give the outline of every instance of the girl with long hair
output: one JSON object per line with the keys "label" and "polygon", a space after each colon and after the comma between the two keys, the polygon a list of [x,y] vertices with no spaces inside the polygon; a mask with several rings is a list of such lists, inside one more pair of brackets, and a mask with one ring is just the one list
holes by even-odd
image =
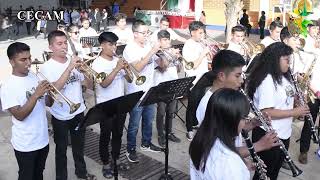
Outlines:
{"label": "girl with long hair", "polygon": [[218,180],[231,179],[246,180],[250,179],[250,173],[244,161],[240,156],[235,146],[235,139],[239,134],[245,125],[245,118],[249,114],[250,106],[245,96],[239,91],[227,88],[219,89],[210,97],[206,111],[205,117],[190,145],[189,152],[191,158],[190,165],[190,175],[192,180],[203,179]]}

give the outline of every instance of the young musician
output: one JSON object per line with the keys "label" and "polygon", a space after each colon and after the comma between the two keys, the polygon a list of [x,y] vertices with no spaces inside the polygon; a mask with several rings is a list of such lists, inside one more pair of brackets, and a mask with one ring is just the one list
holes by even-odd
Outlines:
{"label": "young musician", "polygon": [[320,43],[319,40],[319,26],[317,22],[318,21],[312,21],[312,23],[308,24],[307,30],[308,28],[308,34],[306,38],[305,39],[305,45],[304,50],[310,52],[318,53],[319,54]]}
{"label": "young musician", "polygon": [[[211,87],[205,94],[202,98],[197,109],[196,116],[200,125],[204,119],[205,114],[209,99],[218,89],[225,88],[230,88],[235,90],[239,90],[243,82],[242,69],[245,64],[243,57],[239,55],[239,54],[229,50],[222,50],[218,53],[217,53],[212,62],[215,68],[211,71],[207,73],[209,78],[212,80]],[[272,132],[267,134],[260,140],[254,144],[254,147],[257,152],[268,149],[275,146],[280,145],[275,142],[279,139],[276,138],[276,133]],[[247,147],[243,145],[242,140],[243,140],[241,135],[235,139],[237,150],[242,157],[247,157],[249,154]],[[245,128],[249,130],[256,126],[256,122],[252,123],[248,123]]]}
{"label": "young musician", "polygon": [[[153,86],[154,82],[153,81],[155,62],[158,58],[154,55],[158,52],[159,48],[159,44],[157,44],[153,47],[147,44],[148,32],[148,27],[142,20],[138,20],[133,23],[132,30],[134,35],[134,39],[132,42],[128,43],[123,52],[123,57],[129,62],[127,63],[132,63],[132,68],[138,72],[140,76],[146,76],[146,81],[141,85],[136,85],[135,80],[131,83],[128,83],[127,89],[127,93],[133,93],[139,91],[146,91]],[[142,117],[142,140],[140,148],[143,151],[159,152],[162,150],[151,142],[152,136],[152,122],[154,117],[155,109],[154,104],[146,106],[141,107],[136,105],[130,113],[130,116],[127,135],[127,157],[130,162],[139,162],[136,152],[136,138],[138,130],[140,124],[140,120]]]}
{"label": "young musician", "polygon": [[157,35],[159,31],[163,30],[167,30],[170,34],[171,40],[177,40],[183,43],[187,42],[186,41],[186,39],[180,36],[174,31],[170,28],[169,27],[169,22],[168,18],[164,16],[160,20],[160,24],[158,25],[160,25],[159,29],[155,30],[151,36],[151,41],[153,42],[157,42],[158,40]]}
{"label": "young musician", "polygon": [[[116,50],[116,44],[118,37],[114,33],[110,32],[103,32],[98,39],[102,49],[100,56],[92,63],[92,68],[98,73],[104,72],[109,75],[100,83],[96,85],[96,89],[97,103],[102,103],[116,98],[124,95],[124,81],[125,73],[123,70],[126,64],[125,60],[114,57],[114,54]],[[100,135],[99,148],[100,158],[103,164],[102,172],[104,177],[109,179],[113,177],[113,169],[112,164],[114,159],[119,159],[119,157],[121,146],[121,140],[123,132],[124,125],[126,117],[126,113],[117,115],[117,114],[112,115],[108,115],[101,111],[100,128]],[[109,155],[109,144],[112,132],[112,159],[110,164]]]}
{"label": "young musician", "polygon": [[280,34],[281,30],[283,27],[282,23],[279,21],[275,21],[271,22],[271,23],[269,27],[270,36],[265,37],[261,42],[261,44],[262,44],[266,47],[275,42],[279,42],[280,40]]}
{"label": "young musician", "polygon": [[[319,56],[319,39],[316,39],[318,35],[319,31],[319,27],[316,21],[312,21],[314,22],[308,26],[308,34],[306,40],[306,45],[304,49],[307,53],[308,52],[314,53],[309,60],[310,64],[314,58],[317,58],[316,62],[311,72],[310,89],[314,94],[316,98],[314,103],[308,101],[308,105],[314,122],[316,121],[319,110],[320,104],[319,98],[320,98],[319,76],[320,71]],[[305,164],[309,163],[308,162],[308,153],[310,146],[311,132],[311,128],[310,123],[305,121],[302,129],[300,141],[300,154],[298,159],[300,163]],[[310,66],[307,67],[310,68]]]}
{"label": "young musician", "polygon": [[94,36],[98,36],[98,34],[95,29],[94,30],[91,26],[90,28],[90,24],[89,19],[85,18],[84,18],[81,20],[82,28],[80,28],[79,33],[79,38],[84,37]]}
{"label": "young musician", "polygon": [[[289,145],[292,128],[291,126],[293,117],[305,116],[309,111],[307,106],[293,108],[294,100],[294,93],[295,95],[294,86],[291,80],[289,68],[290,64],[290,57],[293,52],[292,48],[282,43],[278,42],[270,45],[263,51],[258,62],[253,68],[248,78],[248,83],[247,87],[248,91],[248,95],[253,101],[256,107],[260,109],[262,112],[266,112],[272,119],[271,124],[274,130],[277,132],[278,136],[287,149]],[[270,179],[273,180],[277,179],[279,171],[284,160],[284,155],[279,146],[277,146],[265,151],[260,152],[258,154],[267,166],[267,174]],[[252,141],[255,142],[266,134],[265,130],[260,127],[256,127],[252,133]],[[256,173],[253,179],[259,179]]]}
{"label": "young musician", "polygon": [[[79,57],[84,58],[91,58],[86,55],[86,54],[90,52],[86,52],[85,48],[82,47],[82,45],[79,40],[79,30],[78,26],[72,25],[67,28],[67,32],[69,35],[70,39],[74,45],[75,48]],[[71,56],[72,56],[73,53],[72,50],[70,43],[68,41],[68,55]]]}
{"label": "young musician", "polygon": [[2,109],[9,111],[12,115],[12,133],[11,142],[13,146],[19,169],[18,174],[19,172],[18,180],[42,180],[46,161],[49,150],[49,139],[46,112],[45,106],[50,104],[49,100],[45,94],[49,89],[50,84],[46,81],[39,81],[39,78],[35,74],[30,72],[31,62],[30,47],[24,43],[16,42],[8,46],[7,53],[12,69],[12,73],[6,81],[2,85],[1,90],[1,94]]}
{"label": "young musician", "polygon": [[[158,32],[158,41],[160,44],[160,48],[164,51],[160,57],[163,58],[159,61],[159,65],[154,73],[154,78],[155,86],[162,82],[178,79],[178,67],[180,62],[173,62],[178,60],[173,58],[177,58],[177,54],[180,51],[169,47],[171,47],[170,33],[166,30],[162,30]],[[164,118],[168,118],[169,127],[168,134],[168,139],[172,141],[178,143],[182,141],[172,132],[172,122],[176,106],[176,102],[174,99],[168,106],[163,102],[159,102],[157,105],[157,112],[156,119],[158,135],[158,142],[161,147],[165,147],[165,139]],[[166,55],[165,53],[170,53]]]}
{"label": "young musician", "polygon": [[232,35],[231,41],[230,41],[227,49],[236,52],[241,55],[244,56],[245,54],[245,50],[241,44],[242,43],[243,43],[245,36],[245,28],[242,26],[238,26],[240,25],[233,27],[231,31]]}
{"label": "young musician", "polygon": [[71,59],[67,58],[67,51],[68,47],[66,35],[61,31],[56,30],[49,33],[48,37],[49,49],[52,50],[52,57],[41,66],[41,71],[65,97],[75,104],[80,103],[80,107],[74,112],[70,114],[70,107],[65,101],[60,98],[62,105],[56,101],[50,109],[50,113],[52,114],[52,123],[54,134],[54,141],[56,145],[55,157],[56,163],[56,180],[67,180],[67,159],[66,154],[68,143],[68,133],[70,133],[71,139],[71,144],[75,165],[75,173],[79,179],[93,180],[97,178],[93,175],[88,173],[86,168],[86,164],[84,160],[84,156],[83,152],[84,148],[85,128],[79,130],[75,130],[80,121],[84,118],[84,111],[86,108],[84,103],[81,85],[81,81],[90,81],[84,78],[84,75],[74,68],[80,68],[81,65],[80,60],[77,56],[73,56]]}
{"label": "young musician", "polygon": [[[191,38],[187,40],[183,48],[182,54],[184,59],[189,62],[193,62],[194,64],[193,68],[189,70],[185,69],[186,76],[190,77],[192,76],[196,76],[194,83],[195,85],[199,78],[208,71],[208,59],[211,59],[212,55],[209,49],[202,41],[205,36],[205,26],[202,22],[198,21],[194,21],[189,24],[189,29],[191,36]],[[195,117],[195,113],[198,102],[197,99],[199,99],[198,96],[202,96],[206,92],[203,90],[196,95],[188,97],[188,104],[186,114],[186,123],[187,133],[186,135],[188,140],[191,141],[193,137],[192,127],[198,124]]]}
{"label": "young musician", "polygon": [[117,41],[118,45],[125,44],[133,40],[133,33],[131,29],[126,27],[127,23],[126,22],[127,17],[126,15],[122,13],[119,13],[115,15],[115,18],[116,28],[111,31],[116,34],[118,36],[119,40]]}
{"label": "young musician", "polygon": [[250,109],[248,101],[245,95],[234,89],[223,88],[218,90],[210,97],[204,119],[190,145],[189,150],[189,154],[191,159],[190,164],[190,174],[191,180],[209,179],[212,180],[227,180],[231,179],[244,180],[250,180],[250,174],[248,168],[236,149],[234,140],[244,127],[245,126],[245,122],[244,118],[248,116]]}

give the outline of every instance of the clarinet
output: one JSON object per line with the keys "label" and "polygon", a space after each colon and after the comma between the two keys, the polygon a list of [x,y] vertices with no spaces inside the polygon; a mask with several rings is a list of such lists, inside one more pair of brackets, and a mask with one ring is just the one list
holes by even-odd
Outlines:
{"label": "clarinet", "polygon": [[[298,82],[296,78],[292,73],[290,69],[289,68],[290,75],[293,82],[294,86],[295,87],[299,102],[300,106],[304,106],[307,105],[306,100],[304,97],[303,93],[301,89],[298,85]],[[311,113],[309,113],[305,116],[306,118],[306,119],[310,124],[312,134],[312,138],[313,142],[319,144],[319,138],[316,131],[314,122]]]}
{"label": "clarinet", "polygon": [[[253,112],[254,113],[261,124],[266,132],[269,132],[273,130],[272,126],[267,123],[268,121],[259,109],[255,106],[253,102],[247,95],[242,88],[241,90],[240,88],[240,92],[242,92],[247,98],[249,102],[251,108]],[[289,154],[285,146],[281,140],[279,138],[278,142],[280,145],[280,150],[284,153],[286,162],[287,162],[292,172],[292,176],[295,177],[300,175],[303,171],[298,168],[294,163]]]}
{"label": "clarinet", "polygon": [[251,139],[249,137],[248,133],[244,130],[243,129],[241,133],[243,137],[244,138],[248,149],[251,157],[254,163],[256,168],[256,172],[258,175],[260,180],[269,180],[269,178],[266,174],[267,170],[265,169],[266,165],[264,163],[257,154],[253,146]]}

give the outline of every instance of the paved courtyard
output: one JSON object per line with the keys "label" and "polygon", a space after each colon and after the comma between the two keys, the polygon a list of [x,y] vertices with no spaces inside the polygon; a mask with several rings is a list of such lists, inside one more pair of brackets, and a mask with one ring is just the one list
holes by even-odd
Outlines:
{"label": "paved courtyard", "polygon": [[[17,171],[18,169],[13,150],[10,143],[11,131],[11,120],[8,114],[2,113],[0,115],[0,180],[12,180],[17,179]],[[281,171],[278,180],[289,180],[293,179],[310,180],[319,180],[320,165],[320,161],[313,153],[317,148],[316,144],[312,144],[309,155],[309,163],[306,165],[302,165],[297,162],[297,158],[299,149],[299,144],[294,141],[299,138],[303,122],[298,121],[293,123],[293,134],[291,140],[290,149],[289,151],[297,166],[304,170],[303,174],[296,178],[291,177],[291,172],[281,169]],[[185,124],[180,119],[176,118],[173,125],[174,131],[178,137],[182,139],[182,142],[177,144],[170,142],[170,148],[169,165],[187,174],[189,173],[189,162],[188,151],[189,143],[185,136],[186,131]],[[42,52],[48,48],[47,40],[43,39],[41,35],[36,39],[30,36],[28,37],[22,37],[17,40],[28,44],[31,48],[32,58],[42,59]],[[11,42],[4,41],[0,41],[0,83],[10,72],[10,66],[6,54],[6,49]],[[50,150],[46,165],[45,174],[45,180],[50,180],[55,179],[54,150],[55,148],[52,137],[50,140]],[[101,167],[98,163],[91,159],[86,157],[88,171],[96,175],[99,180],[105,179],[104,178],[101,173]],[[74,168],[71,150],[72,149],[68,148],[68,165],[69,179],[73,180],[77,179],[74,174]],[[224,32],[220,31],[208,30],[209,35],[220,41],[224,40]],[[164,162],[164,153],[148,153],[140,152],[159,161]],[[157,145],[157,132],[154,122],[153,133],[153,142]],[[95,132],[99,133],[99,125],[94,125],[90,127]],[[87,106],[92,107],[92,97],[87,95],[88,102]],[[251,35],[250,39],[258,43],[258,35]],[[184,120],[185,109],[183,108],[179,113]],[[137,144],[140,145],[141,135],[139,131]],[[123,143],[126,144],[126,130],[123,137]],[[188,30],[181,30],[180,33],[187,35]],[[126,126],[128,122],[126,121]]]}

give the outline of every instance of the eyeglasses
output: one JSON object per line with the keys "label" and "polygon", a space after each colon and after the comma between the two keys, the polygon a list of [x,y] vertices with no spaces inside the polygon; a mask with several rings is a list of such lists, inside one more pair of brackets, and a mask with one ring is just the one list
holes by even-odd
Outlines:
{"label": "eyeglasses", "polygon": [[79,34],[79,31],[75,31],[77,32],[70,32],[75,34],[75,35]]}
{"label": "eyeglasses", "polygon": [[148,36],[149,35],[149,31],[146,32],[134,31],[141,34],[144,36]]}

